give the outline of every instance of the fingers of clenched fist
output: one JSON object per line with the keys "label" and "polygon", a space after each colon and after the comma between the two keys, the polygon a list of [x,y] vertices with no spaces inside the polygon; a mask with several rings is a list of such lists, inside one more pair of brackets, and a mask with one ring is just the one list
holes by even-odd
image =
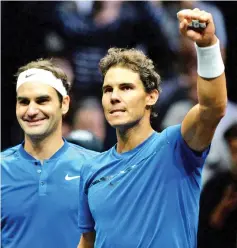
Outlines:
{"label": "fingers of clenched fist", "polygon": [[211,14],[207,12],[199,10],[200,9],[196,8],[192,10],[190,9],[186,9],[182,10],[177,13],[177,17],[181,23],[184,20],[188,20],[186,21],[191,22],[193,20],[199,20],[202,24],[202,22],[207,23],[213,22]]}
{"label": "fingers of clenched fist", "polygon": [[190,9],[186,9],[182,10],[177,13],[177,17],[179,21],[180,22],[179,27],[181,34],[182,34],[190,38],[194,41],[206,41],[210,40],[213,35],[214,35],[215,29],[212,16],[211,14],[205,11],[203,11],[197,8],[196,8],[192,10]]}

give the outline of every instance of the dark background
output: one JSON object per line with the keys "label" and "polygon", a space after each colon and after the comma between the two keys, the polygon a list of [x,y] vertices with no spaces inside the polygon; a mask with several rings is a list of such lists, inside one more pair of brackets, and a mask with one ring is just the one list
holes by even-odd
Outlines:
{"label": "dark background", "polygon": [[[15,111],[15,79],[14,75],[19,67],[28,62],[43,56],[46,54],[43,46],[45,33],[51,24],[52,15],[51,11],[57,2],[44,2],[40,1],[32,2],[23,2],[5,1],[1,3],[1,49],[1,95],[1,148],[2,150],[16,144],[12,140],[13,129],[16,124]],[[226,71],[228,87],[228,95],[230,100],[237,102],[237,2],[215,2],[224,15],[227,32],[228,43],[227,50],[227,54]]]}

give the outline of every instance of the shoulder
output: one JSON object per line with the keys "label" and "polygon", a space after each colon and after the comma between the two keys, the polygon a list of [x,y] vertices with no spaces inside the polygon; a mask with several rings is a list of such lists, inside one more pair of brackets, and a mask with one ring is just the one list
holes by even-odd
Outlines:
{"label": "shoulder", "polygon": [[175,153],[175,156],[180,158],[182,160],[192,160],[194,165],[195,160],[198,164],[203,166],[206,158],[209,153],[210,149],[210,145],[204,150],[202,152],[198,152],[190,148],[184,139],[181,132],[181,123],[177,125],[171,126],[165,129],[166,137],[167,141],[170,145],[170,149],[173,151],[179,151]]}
{"label": "shoulder", "polygon": [[177,124],[179,125],[173,125],[168,127],[164,129],[162,133],[163,133],[163,134],[166,138],[168,142],[171,142],[182,138],[181,131],[181,124]]}
{"label": "shoulder", "polygon": [[17,146],[12,147],[5,150],[1,152],[0,159],[1,163],[1,167],[6,167],[7,165],[7,167],[12,164],[18,161],[19,161],[18,151],[21,145],[17,145]]}
{"label": "shoulder", "polygon": [[155,148],[156,150],[161,148],[162,147],[166,146],[169,149],[174,150],[178,143],[179,144],[183,144],[184,141],[183,140],[181,132],[181,124],[177,125],[173,125],[166,128],[161,131],[162,132],[156,133],[153,144],[149,144],[149,148],[147,149],[153,149]]}
{"label": "shoulder", "polygon": [[6,159],[15,155],[15,154],[19,149],[21,145],[20,144],[13,147],[8,148],[2,151],[0,157],[1,155],[1,160],[2,160]]}
{"label": "shoulder", "polygon": [[112,149],[114,149],[114,147],[113,147],[108,150],[104,152],[95,154],[96,155],[92,157],[85,162],[82,166],[82,168],[81,172],[84,178],[88,178],[91,177],[103,168],[113,160],[114,160],[114,158],[112,154]]}
{"label": "shoulder", "polygon": [[[177,150],[177,149],[180,150],[184,151],[186,153],[191,153],[195,155],[199,154],[197,153],[188,146],[188,145],[183,138],[181,131],[181,124],[177,124],[179,125],[174,125],[169,127],[165,129],[164,128],[165,135],[167,142],[168,143],[169,143],[171,148]],[[205,151],[209,151],[209,148],[205,150]]]}

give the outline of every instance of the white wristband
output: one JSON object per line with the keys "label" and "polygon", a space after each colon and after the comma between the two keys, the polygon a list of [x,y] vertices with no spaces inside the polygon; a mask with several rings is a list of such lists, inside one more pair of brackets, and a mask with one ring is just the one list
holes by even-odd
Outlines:
{"label": "white wristband", "polygon": [[195,46],[197,54],[197,69],[198,75],[204,78],[214,78],[219,76],[224,72],[225,68],[222,58],[220,48],[219,40],[217,40],[217,43],[211,46],[207,47],[198,47],[196,43],[195,42]]}

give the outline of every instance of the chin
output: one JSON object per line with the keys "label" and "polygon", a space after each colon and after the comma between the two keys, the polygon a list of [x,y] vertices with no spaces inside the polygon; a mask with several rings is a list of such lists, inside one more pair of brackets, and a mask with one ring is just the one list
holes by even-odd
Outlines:
{"label": "chin", "polygon": [[31,138],[39,138],[44,136],[44,133],[42,132],[33,132],[35,133],[31,132],[26,132],[26,135]]}
{"label": "chin", "polygon": [[107,119],[108,123],[113,127],[117,126],[126,125],[126,123],[129,121],[124,119],[125,118],[111,118],[111,117]]}
{"label": "chin", "polygon": [[118,122],[120,121],[115,122],[115,121],[113,122],[109,122],[109,123],[113,128],[120,129],[126,129],[130,128],[135,125],[135,122],[128,121],[124,122],[126,121],[121,122],[123,121]]}
{"label": "chin", "polygon": [[29,137],[33,139],[37,139],[42,138],[45,136],[46,131],[45,130],[41,130],[37,129],[39,130],[24,130],[25,134]]}
{"label": "chin", "polygon": [[109,125],[114,128],[118,128],[119,127],[124,126],[124,124],[116,122],[109,122]]}

